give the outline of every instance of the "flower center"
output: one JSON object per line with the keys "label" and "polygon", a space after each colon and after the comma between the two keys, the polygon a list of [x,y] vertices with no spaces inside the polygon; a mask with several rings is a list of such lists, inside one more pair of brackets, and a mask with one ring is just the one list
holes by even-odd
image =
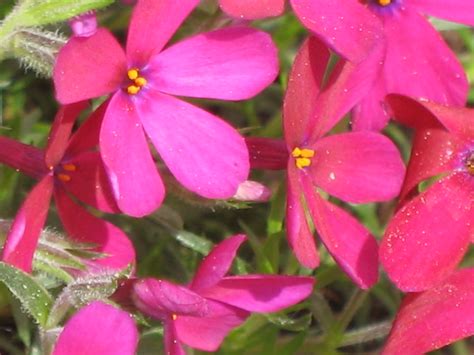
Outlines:
{"label": "flower center", "polygon": [[465,165],[469,174],[474,176],[474,152],[471,152],[467,159],[466,160]]}
{"label": "flower center", "polygon": [[65,164],[61,164],[62,171],[56,174],[57,178],[61,181],[63,182],[67,182],[71,181],[72,178],[70,174],[68,174],[77,170],[77,166],[73,164],[67,163]]}
{"label": "flower center", "polygon": [[377,0],[378,4],[381,6],[387,6],[391,4],[392,2],[392,0]]}
{"label": "flower center", "polygon": [[313,158],[315,154],[314,150],[310,149],[302,148],[304,149],[297,147],[295,148],[294,148],[291,154],[295,159],[295,163],[298,168],[302,169],[311,165],[311,158]]}
{"label": "flower center", "polygon": [[140,72],[139,69],[134,68],[128,70],[127,75],[128,78],[131,83],[127,86],[126,90],[128,94],[133,95],[137,94],[141,89],[143,87],[147,84],[147,80],[144,77],[140,76]]}
{"label": "flower center", "polygon": [[177,320],[178,317],[177,314],[172,314],[171,318],[172,318],[173,321]]}

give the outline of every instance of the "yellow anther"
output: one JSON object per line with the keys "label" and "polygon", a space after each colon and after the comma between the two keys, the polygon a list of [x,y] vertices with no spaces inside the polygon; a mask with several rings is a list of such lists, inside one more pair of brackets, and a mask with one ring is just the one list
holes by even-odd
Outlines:
{"label": "yellow anther", "polygon": [[64,170],[71,172],[76,171],[77,169],[76,165],[72,164],[63,164],[62,166]]}
{"label": "yellow anther", "polygon": [[65,174],[58,174],[57,176],[59,180],[64,181],[62,182],[67,182],[71,181],[71,177],[69,175]]}
{"label": "yellow anther", "polygon": [[136,94],[140,91],[140,87],[138,86],[133,85],[129,85],[127,88],[127,93],[131,95],[135,95]]}
{"label": "yellow anther", "polygon": [[301,156],[301,152],[302,152],[300,148],[297,147],[293,149],[292,154],[293,157],[296,158]]}
{"label": "yellow anther", "polygon": [[303,158],[310,158],[314,157],[315,154],[314,150],[310,149],[302,149],[300,155]]}
{"label": "yellow anther", "polygon": [[139,77],[134,80],[134,84],[139,87],[142,87],[146,85],[147,81],[146,79],[142,77]]}
{"label": "yellow anther", "polygon": [[130,80],[134,80],[138,78],[139,76],[139,70],[137,69],[130,69],[129,71],[128,69],[127,75]]}
{"label": "yellow anther", "polygon": [[291,154],[295,159],[295,163],[298,168],[302,169],[311,165],[311,158],[313,158],[315,154],[315,151],[311,149],[304,148],[302,149],[298,147],[294,148]]}
{"label": "yellow anther", "polygon": [[383,6],[387,6],[391,4],[392,0],[378,0],[379,5]]}
{"label": "yellow anther", "polygon": [[466,162],[466,167],[469,174],[474,175],[474,153],[471,153],[471,154],[468,158]]}
{"label": "yellow anther", "polygon": [[296,166],[300,169],[302,169],[311,165],[311,160],[308,158],[297,158],[296,161]]}
{"label": "yellow anther", "polygon": [[172,314],[172,320],[175,321],[178,317],[176,314]]}

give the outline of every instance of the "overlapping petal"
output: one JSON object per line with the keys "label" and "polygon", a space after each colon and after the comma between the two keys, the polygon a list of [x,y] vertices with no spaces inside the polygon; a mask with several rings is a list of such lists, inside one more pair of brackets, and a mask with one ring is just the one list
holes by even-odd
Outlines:
{"label": "overlapping petal", "polygon": [[95,354],[108,355],[131,355],[135,354],[137,348],[139,336],[137,328],[130,314],[102,302],[95,301],[77,312],[66,324],[59,336],[53,351],[53,355],[91,355]]}
{"label": "overlapping petal", "polygon": [[233,196],[241,182],[246,181],[249,171],[249,161],[247,148],[244,140],[232,126],[217,117],[197,107],[175,98],[156,92],[149,92],[150,100],[137,105],[137,109],[141,118],[146,131],[161,157],[177,180],[188,189],[204,197],[211,198],[228,198]]}
{"label": "overlapping petal", "polygon": [[127,66],[124,52],[120,45],[110,32],[104,29],[99,29],[95,34],[89,37],[72,37],[67,44],[62,47],[57,57],[53,75],[56,92],[56,98],[60,103],[65,104],[81,101],[101,96],[117,90],[126,78],[126,72]]}
{"label": "overlapping petal", "polygon": [[112,98],[105,115],[100,134],[101,155],[105,164],[115,198],[121,211],[130,215],[138,217],[151,213],[160,205],[164,198],[164,187],[150,152],[143,130],[136,107],[129,97],[121,93],[117,93]]}
{"label": "overlapping petal", "polygon": [[469,25],[474,26],[474,2],[463,0],[450,0],[449,5],[443,0],[410,0],[410,5],[416,8],[420,12],[436,17],[445,19],[450,21],[457,22]]}
{"label": "overlapping petal", "polygon": [[200,34],[175,44],[152,58],[149,65],[153,69],[150,74],[154,84],[154,88],[166,93],[182,96],[213,98],[229,100],[240,100],[253,97],[274,81],[278,71],[277,50],[268,34],[248,27],[231,27]]}
{"label": "overlapping petal", "polygon": [[276,139],[260,137],[246,137],[245,141],[249,151],[250,159],[250,165],[252,169],[277,170],[282,170],[286,168],[289,156],[287,147],[285,141],[281,139]]}
{"label": "overlapping petal", "polygon": [[175,326],[175,323],[170,320],[164,321],[164,346],[165,354],[174,355],[186,355],[186,352],[178,339]]}
{"label": "overlapping petal", "polygon": [[285,0],[220,0],[219,2],[221,9],[229,15],[237,18],[250,20],[259,19],[267,17],[277,16],[283,13],[285,4]]}

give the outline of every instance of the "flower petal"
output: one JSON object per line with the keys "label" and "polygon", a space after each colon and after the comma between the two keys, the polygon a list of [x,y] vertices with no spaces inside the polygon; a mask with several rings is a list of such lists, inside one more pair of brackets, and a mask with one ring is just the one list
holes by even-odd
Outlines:
{"label": "flower petal", "polygon": [[245,141],[249,151],[250,159],[250,165],[252,169],[277,170],[282,170],[286,169],[289,155],[285,141],[281,139],[276,139],[261,137],[246,137]]}
{"label": "flower petal", "polygon": [[315,227],[322,241],[331,255],[339,265],[358,286],[363,289],[368,289],[377,282],[378,274],[378,249],[377,242],[364,226],[359,223],[354,217],[339,207],[321,198],[320,194],[314,191],[308,178],[304,187],[305,191],[305,195]]}
{"label": "flower petal", "polygon": [[246,180],[249,172],[249,161],[247,148],[244,140],[232,126],[217,117],[195,106],[169,96],[155,92],[151,93],[149,99],[145,104],[136,105],[146,131],[160,155],[172,173],[182,185],[201,196],[209,198],[228,198],[233,196],[242,182]]}
{"label": "flower petal", "polygon": [[48,168],[51,168],[57,165],[63,157],[64,154],[68,145],[72,130],[77,117],[87,106],[87,102],[80,102],[78,103],[64,106],[60,108],[55,118],[48,137],[48,142],[45,151],[45,163]]}
{"label": "flower petal", "polygon": [[93,260],[93,263],[109,269],[122,269],[130,265],[135,263],[135,251],[133,245],[126,235],[118,228],[109,222],[99,219],[88,212],[76,203],[60,188],[55,191],[54,195],[59,216],[65,229],[71,238],[81,243],[90,243],[96,245],[92,250],[106,255],[102,258]]}
{"label": "flower petal", "polygon": [[118,89],[125,78],[126,80],[126,61],[124,52],[120,45],[110,32],[104,29],[99,29],[95,34],[89,37],[72,37],[65,46],[62,47],[57,57],[54,69],[53,76],[56,92],[56,97],[59,102],[64,104],[81,101],[101,96],[112,92]]}
{"label": "flower petal", "polygon": [[441,284],[425,292],[406,296],[399,310],[383,352],[384,355],[401,354],[423,354],[440,348],[463,338],[474,335],[474,268],[457,271]]}
{"label": "flower petal", "polygon": [[50,172],[47,168],[44,162],[44,151],[36,147],[22,143],[14,139],[0,135],[0,162],[25,174],[37,180],[41,179]]}
{"label": "flower petal", "polygon": [[405,168],[399,152],[393,143],[383,135],[372,132],[353,132],[329,136],[321,139],[312,146],[316,153],[312,160],[309,168],[310,174],[315,184],[330,194],[348,202],[361,203],[389,200],[397,196],[404,178]]}
{"label": "flower petal", "polygon": [[296,304],[307,298],[311,294],[314,284],[314,278],[310,277],[289,276],[275,275],[248,275],[244,276],[239,276],[225,277],[221,281],[211,288],[202,291],[202,295],[206,297],[252,312],[275,312]]}
{"label": "flower petal", "polygon": [[168,320],[164,322],[164,354],[171,355],[186,355],[186,352],[181,344],[178,339],[174,322]]}
{"label": "flower petal", "polygon": [[212,98],[231,100],[240,100],[253,97],[273,82],[278,73],[278,63],[277,50],[269,35],[264,32],[248,27],[231,27],[200,34],[180,42],[170,47],[153,58],[149,65],[151,71],[150,76],[150,83],[153,82],[154,88],[162,92],[182,96]]}
{"label": "flower petal", "polygon": [[247,238],[243,235],[236,235],[225,240],[216,245],[208,255],[201,263],[197,271],[196,272],[190,287],[194,291],[198,292],[198,291],[215,285],[229,270],[236,255],[237,251],[240,246]]}
{"label": "flower petal", "polygon": [[3,248],[1,260],[18,268],[28,273],[32,272],[32,263],[37,244],[48,213],[53,187],[53,179],[51,175],[47,175],[32,189],[23,203],[15,218],[9,231]]}
{"label": "flower petal", "polygon": [[53,351],[53,355],[90,355],[97,354],[106,355],[126,354],[134,355],[137,347],[139,335],[134,321],[131,315],[110,305],[96,301],[81,309],[72,317],[69,320],[60,334]]}
{"label": "flower petal", "polygon": [[415,8],[421,12],[436,17],[445,19],[450,21],[457,22],[469,25],[474,26],[474,2],[463,0],[451,0],[448,7],[444,0],[410,0],[410,6]]}
{"label": "flower petal", "polygon": [[198,4],[200,0],[140,0],[135,6],[129,26],[127,42],[127,57],[130,63],[138,67],[145,65],[153,54],[160,52],[176,31],[185,19]]}
{"label": "flower petal", "polygon": [[414,97],[420,97],[444,104],[451,104],[463,106],[466,102],[468,87],[468,83],[463,68],[454,54],[444,41],[441,36],[428,22],[423,16],[408,10],[402,12],[397,16],[386,16],[385,29],[387,40],[387,49],[384,67],[384,79],[386,83],[387,93],[398,93]]}
{"label": "flower petal", "polygon": [[231,330],[242,324],[249,315],[249,312],[220,303],[209,300],[207,302],[208,307],[208,312],[205,317],[178,316],[174,323],[177,338],[185,344],[191,347],[206,351],[216,351],[224,339]]}
{"label": "flower petal", "polygon": [[133,294],[135,305],[144,313],[158,319],[163,320],[174,314],[179,315],[185,315],[201,317],[205,316],[208,312],[208,305],[206,299],[197,294],[188,288],[174,284],[165,280],[159,280],[150,278],[146,278],[135,283],[133,287]]}
{"label": "flower petal", "polygon": [[358,1],[344,1],[343,3],[331,0],[291,0],[292,7],[299,19],[304,25],[321,38],[332,48],[348,60],[358,62],[364,59],[380,38],[383,31],[381,21],[363,4]]}
{"label": "flower petal", "polygon": [[316,100],[319,94],[327,67],[330,55],[329,50],[320,40],[312,36],[303,43],[297,54],[289,76],[288,85],[285,95],[283,107],[283,122],[284,126],[285,140],[290,150],[299,145],[307,139],[310,134],[308,124],[310,118],[316,106]]}
{"label": "flower petal", "polygon": [[380,247],[380,256],[381,262],[391,280],[403,291],[414,292],[422,291],[432,287],[448,276],[458,264],[464,254],[469,243],[473,228],[470,222],[474,217],[474,184],[470,175],[459,173],[447,177],[436,183],[426,191],[411,201],[398,211],[389,224]]}
{"label": "flower petal", "polygon": [[233,17],[237,18],[250,20],[259,19],[267,17],[277,16],[283,13],[285,5],[285,0],[220,0],[219,2],[220,6],[224,12]]}
{"label": "flower petal", "polygon": [[125,94],[117,93],[111,100],[105,115],[100,134],[100,145],[101,153],[116,201],[121,211],[132,216],[141,217],[154,211],[163,201],[165,192],[164,187],[150,152],[139,118],[139,114],[134,103]]}
{"label": "flower petal", "polygon": [[74,156],[74,158],[63,161],[63,164],[71,164],[75,166],[76,171],[65,171],[72,180],[65,182],[61,182],[64,188],[73,194],[77,198],[83,202],[95,208],[105,212],[117,213],[120,212],[112,192],[110,184],[101,159],[99,153],[90,151]]}
{"label": "flower petal", "polygon": [[288,242],[296,257],[303,266],[312,269],[317,267],[320,261],[314,238],[309,228],[306,218],[306,214],[302,204],[303,194],[301,187],[301,181],[298,173],[293,166],[294,162],[289,161],[292,166],[288,166],[287,189],[286,224],[287,236]]}

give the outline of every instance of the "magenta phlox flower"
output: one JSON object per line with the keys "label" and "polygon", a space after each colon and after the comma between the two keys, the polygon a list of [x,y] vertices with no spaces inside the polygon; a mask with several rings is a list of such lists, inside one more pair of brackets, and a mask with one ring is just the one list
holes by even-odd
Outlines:
{"label": "magenta phlox flower", "polygon": [[220,6],[224,12],[233,17],[250,20],[259,19],[267,17],[277,16],[283,13],[285,6],[285,0],[220,0],[219,2]]}
{"label": "magenta phlox flower", "polygon": [[99,301],[95,301],[81,309],[74,315],[70,318],[61,332],[54,347],[52,355],[131,355],[136,354],[139,336],[137,328],[131,315],[108,304]]}
{"label": "magenta phlox flower", "polygon": [[54,78],[58,100],[63,103],[74,102],[113,93],[110,103],[106,111],[100,135],[100,150],[121,211],[134,216],[142,216],[151,212],[161,204],[164,196],[164,187],[149,150],[145,132],[170,171],[183,186],[204,197],[223,199],[233,197],[240,183],[246,180],[249,172],[248,155],[244,140],[234,128],[217,117],[172,95],[230,100],[242,100],[256,95],[274,80],[278,71],[276,49],[268,34],[248,27],[231,27],[197,35],[162,50],[178,27],[199,2],[198,0],[140,0],[135,7],[129,29],[126,54],[108,30],[102,29],[88,38],[72,37],[59,53],[54,71]]}
{"label": "magenta phlox flower", "polygon": [[26,198],[16,216],[7,237],[2,254],[2,260],[27,272],[31,272],[33,256],[48,213],[51,197],[54,196],[59,216],[65,229],[74,240],[84,243],[92,243],[98,246],[94,250],[105,254],[105,257],[93,261],[96,265],[112,268],[122,268],[134,262],[135,254],[133,246],[125,234],[115,226],[94,216],[76,202],[74,198],[105,212],[119,212],[99,154],[95,149],[98,143],[99,130],[106,104],[97,109],[74,135],[70,136],[76,118],[87,105],[83,102],[65,106],[60,109],[52,126],[45,151],[15,141],[5,137],[0,137],[0,161],[23,172],[39,181]]}
{"label": "magenta phlox flower", "polygon": [[253,312],[275,312],[295,304],[309,296],[313,289],[314,279],[310,277],[271,275],[250,275],[226,276],[236,255],[237,250],[246,238],[242,235],[237,235],[222,242],[215,247],[200,265],[193,280],[188,287],[180,286],[164,280],[147,279],[139,280],[134,286],[134,302],[141,311],[164,322],[165,354],[186,354],[181,344],[207,351],[216,351],[229,331],[238,326]]}
{"label": "magenta phlox flower", "polygon": [[[413,292],[422,291],[439,283],[453,272],[465,253],[474,234],[474,227],[472,223],[474,216],[474,110],[460,107],[450,107],[422,100],[416,100],[397,95],[391,95],[387,98],[395,118],[399,121],[415,128],[414,144],[401,197],[402,206],[390,222],[381,245],[380,253],[381,261],[390,278],[401,290]],[[425,180],[439,176],[443,177],[415,197],[418,185]]]}
{"label": "magenta phlox flower", "polygon": [[[392,142],[383,135],[372,132],[355,132],[324,136],[355,104],[371,81],[369,72],[376,63],[366,62],[365,67],[342,61],[338,63],[327,82],[323,81],[330,55],[328,49],[314,37],[310,37],[304,44],[298,53],[291,71],[283,108],[286,151],[285,156],[277,142],[261,139],[248,139],[253,167],[267,167],[276,168],[282,165],[281,158],[286,156],[287,182],[287,209],[286,220],[288,241],[297,258],[303,266],[310,268],[318,267],[319,259],[315,242],[306,219],[305,209],[307,205],[316,230],[327,249],[341,267],[359,287],[368,288],[376,282],[378,275],[378,249],[376,241],[366,228],[342,208],[326,200],[317,189],[323,190],[329,194],[349,203],[363,203],[388,200],[398,195],[404,174],[404,166],[398,151]],[[257,163],[269,153],[269,163]],[[267,141],[271,148],[265,147]]]}
{"label": "magenta phlox flower", "polygon": [[406,296],[401,305],[391,330],[388,340],[382,353],[384,355],[394,355],[398,354],[409,355],[421,355],[440,348],[461,339],[474,335],[474,269],[470,268],[456,271],[442,283],[431,289],[421,293],[414,293]]}
{"label": "magenta phlox flower", "polygon": [[[353,127],[357,130],[365,129],[381,130],[389,120],[388,112],[384,108],[383,101],[386,93],[398,93],[414,97],[421,97],[441,103],[457,105],[465,105],[469,86],[463,69],[455,55],[428,21],[425,15],[430,15],[474,26],[474,1],[454,0],[447,5],[445,1],[433,0],[349,0],[342,2],[327,0],[291,0],[294,11],[305,26],[320,37],[333,49],[344,57],[355,62],[366,60],[368,56],[377,55],[383,66],[373,68],[378,74],[370,92],[354,110]],[[378,46],[385,47],[382,53],[369,53]]]}

